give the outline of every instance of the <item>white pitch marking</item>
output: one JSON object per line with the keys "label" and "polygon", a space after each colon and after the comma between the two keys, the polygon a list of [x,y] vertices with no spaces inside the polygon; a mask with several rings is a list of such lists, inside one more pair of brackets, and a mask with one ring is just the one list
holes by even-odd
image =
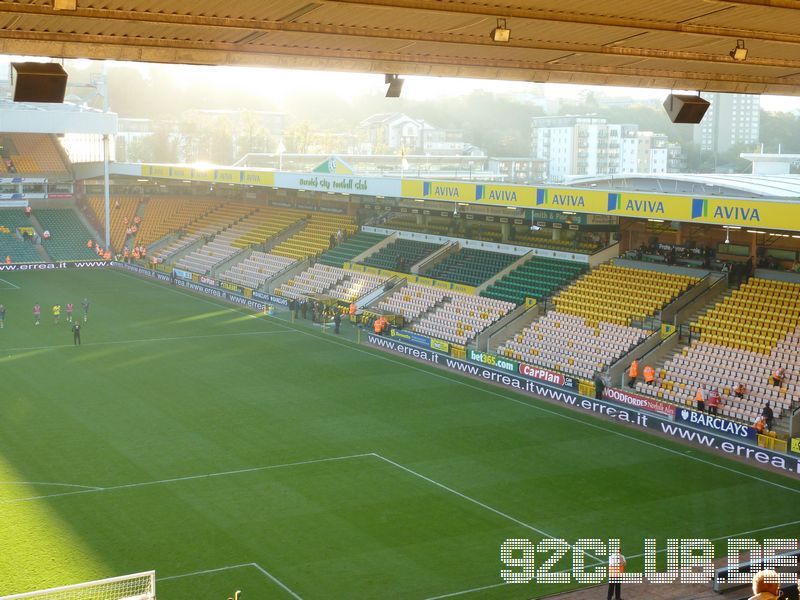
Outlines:
{"label": "white pitch marking", "polygon": [[1,282],[5,283],[9,285],[14,289],[21,289],[20,286],[17,285],[4,279],[0,278],[0,282]]}
{"label": "white pitch marking", "polygon": [[42,499],[81,494],[106,492],[124,489],[135,488],[209,478],[262,471],[281,468],[328,462],[339,461],[357,458],[374,456],[373,452],[317,459],[249,468],[219,472],[170,478],[158,480],[103,487],[95,487],[85,486],[89,489],[52,494],[40,495],[29,497],[0,500],[0,504],[9,504]]}
{"label": "white pitch marking", "polygon": [[[374,452],[374,456],[396,467],[428,482],[479,506],[502,517],[550,539],[561,539],[556,536],[518,519],[504,512],[490,506],[478,500],[464,494],[448,486],[419,473],[403,465]],[[586,551],[587,555],[596,560],[601,560],[600,558]]]}
{"label": "white pitch marking", "polygon": [[51,486],[69,487],[87,489],[97,491],[104,489],[98,486],[90,486],[66,483],[44,482],[20,481],[0,481],[0,486],[30,485]]}
{"label": "white pitch marking", "polygon": [[163,577],[157,577],[157,581],[167,581],[214,573],[248,567],[252,567],[254,563],[244,563],[235,565],[203,570],[182,574]]}

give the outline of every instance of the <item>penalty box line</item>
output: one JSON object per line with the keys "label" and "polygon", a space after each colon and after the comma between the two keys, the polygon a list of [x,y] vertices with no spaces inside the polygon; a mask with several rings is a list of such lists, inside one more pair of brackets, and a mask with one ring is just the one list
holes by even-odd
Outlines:
{"label": "penalty box line", "polygon": [[295,592],[279,579],[259,564],[252,562],[198,571],[176,575],[163,577],[158,577],[157,580],[162,582],[203,575],[211,574],[245,568],[254,568],[278,585],[294,598],[297,600],[302,600],[301,596]]}

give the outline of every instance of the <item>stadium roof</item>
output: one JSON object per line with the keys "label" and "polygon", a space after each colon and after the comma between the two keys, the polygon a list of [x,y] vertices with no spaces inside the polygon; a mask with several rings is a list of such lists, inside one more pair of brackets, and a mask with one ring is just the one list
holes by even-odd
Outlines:
{"label": "stadium roof", "polygon": [[[352,71],[665,88],[743,93],[800,95],[800,2],[793,0],[675,0],[667,3],[648,0],[543,0],[533,2],[517,0],[497,4],[464,0],[243,0],[235,2],[216,0],[131,0],[119,3],[102,0],[77,0],[77,10],[53,10],[53,0],[32,0],[24,2],[0,2],[0,52],[7,54],[193,64],[255,65]],[[508,42],[494,42],[489,33],[504,22],[511,34]],[[748,51],[746,60],[736,61],[729,55],[740,39]]]}
{"label": "stadium roof", "polygon": [[790,199],[800,201],[800,175],[760,175],[738,174],[676,174],[636,174],[615,176],[589,177],[571,180],[569,186],[606,188],[653,192],[668,194],[687,194],[709,197],[718,196],[752,198]]}

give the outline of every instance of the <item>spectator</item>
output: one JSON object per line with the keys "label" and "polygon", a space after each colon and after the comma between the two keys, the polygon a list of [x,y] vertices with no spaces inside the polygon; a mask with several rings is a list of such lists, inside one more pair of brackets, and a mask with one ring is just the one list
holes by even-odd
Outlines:
{"label": "spectator", "polygon": [[779,387],[781,386],[785,377],[785,369],[782,367],[776,367],[773,371],[772,375],[773,385]]}
{"label": "spectator", "polygon": [[335,247],[336,243],[336,238],[335,234],[331,233],[329,240],[329,249],[333,249]]}
{"label": "spectator", "polygon": [[629,378],[628,383],[628,387],[633,387],[638,376],[638,362],[635,358],[631,364],[629,368],[628,374]]}
{"label": "spectator", "polygon": [[609,556],[609,566],[608,568],[609,582],[607,597],[608,600],[612,600],[612,595],[615,600],[621,600],[621,578],[624,574],[626,563],[625,557],[617,550]]}
{"label": "spectator", "polygon": [[757,434],[763,434],[766,426],[766,421],[764,415],[759,415],[753,425],[754,429],[756,430]]}
{"label": "spectator", "polygon": [[50,239],[51,235],[49,231],[50,230],[44,230],[43,234],[43,238],[46,240]]}
{"label": "spectator", "polygon": [[753,259],[751,255],[746,262],[744,272],[745,280],[749,279],[753,274]]}
{"label": "spectator", "polygon": [[334,313],[333,319],[335,331],[336,335],[340,333],[341,315],[340,311],[337,309]]}
{"label": "spectator", "polygon": [[736,397],[742,399],[747,392],[746,388],[744,384],[740,382],[741,383],[738,383],[734,390],[734,393]]}
{"label": "spectator", "polygon": [[721,403],[721,397],[717,389],[712,389],[708,395],[707,401],[709,414],[718,415],[717,411],[718,407]]}
{"label": "spectator", "polygon": [[696,406],[698,411],[704,412],[705,408],[705,402],[707,395],[706,391],[703,386],[699,386],[695,396],[695,400]]}
{"label": "spectator", "polygon": [[655,369],[650,365],[646,365],[643,370],[643,374],[646,385],[653,385],[655,382]]}
{"label": "spectator", "polygon": [[604,391],[606,385],[601,373],[597,372],[594,379],[595,389],[595,399],[602,399]]}
{"label": "spectator", "polygon": [[24,210],[25,216],[27,217],[31,217],[32,209],[30,205],[27,205]]}
{"label": "spectator", "polygon": [[749,600],[777,600],[779,597],[779,575],[773,570],[763,570],[755,574],[752,581],[753,596],[750,597]]}
{"label": "spectator", "polygon": [[764,417],[766,428],[771,431],[773,427],[774,418],[774,414],[769,402],[770,401],[766,401],[762,411],[762,416]]}

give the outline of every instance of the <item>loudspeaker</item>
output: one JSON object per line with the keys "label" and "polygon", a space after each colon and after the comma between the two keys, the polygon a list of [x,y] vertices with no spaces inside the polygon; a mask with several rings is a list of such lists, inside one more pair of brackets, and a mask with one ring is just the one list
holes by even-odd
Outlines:
{"label": "loudspeaker", "polygon": [[670,94],[663,103],[663,105],[670,119],[673,123],[686,124],[699,124],[710,105],[708,101],[698,96],[690,95],[686,95]]}
{"label": "loudspeaker", "polygon": [[13,101],[20,102],[63,103],[67,81],[67,74],[59,63],[23,62],[25,63],[12,63],[13,71],[12,79],[13,83]]}

